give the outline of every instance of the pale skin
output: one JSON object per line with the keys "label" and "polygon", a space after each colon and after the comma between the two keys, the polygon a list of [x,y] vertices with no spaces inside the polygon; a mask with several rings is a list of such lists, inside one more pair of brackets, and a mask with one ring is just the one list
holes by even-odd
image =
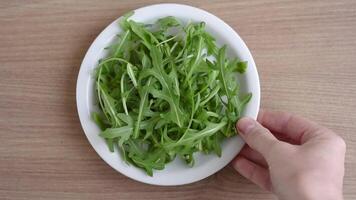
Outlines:
{"label": "pale skin", "polygon": [[279,112],[264,110],[259,113],[257,121],[250,118],[243,118],[238,121],[236,127],[247,144],[232,162],[232,166],[243,176],[251,181],[263,189],[273,192],[280,200],[315,200],[319,199],[328,200],[343,200],[342,190],[344,171],[344,162],[346,147],[344,140],[332,131],[313,122],[298,116],[283,112]]}

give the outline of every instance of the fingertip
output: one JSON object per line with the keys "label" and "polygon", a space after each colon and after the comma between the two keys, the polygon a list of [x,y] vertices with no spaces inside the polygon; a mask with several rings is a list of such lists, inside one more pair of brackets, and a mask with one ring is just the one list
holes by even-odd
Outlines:
{"label": "fingertip", "polygon": [[245,134],[249,132],[249,131],[253,129],[253,128],[256,124],[256,121],[253,119],[249,117],[244,117],[242,118],[237,122],[236,127],[239,132],[243,134]]}
{"label": "fingertip", "polygon": [[240,173],[242,168],[243,168],[245,158],[239,155],[232,161],[232,165],[234,169]]}
{"label": "fingertip", "polygon": [[245,145],[239,153],[239,156],[242,156],[247,159],[261,166],[266,168],[268,165],[266,161],[262,155],[247,145]]}
{"label": "fingertip", "polygon": [[240,174],[244,177],[261,187],[262,188],[271,191],[271,184],[268,170],[256,164],[241,156],[237,156],[234,161],[233,164],[233,168]]}

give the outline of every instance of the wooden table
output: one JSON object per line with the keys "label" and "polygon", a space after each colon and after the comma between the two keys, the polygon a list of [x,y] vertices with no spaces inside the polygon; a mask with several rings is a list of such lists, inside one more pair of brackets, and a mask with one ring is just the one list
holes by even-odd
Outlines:
{"label": "wooden table", "polygon": [[[75,91],[77,74],[84,55],[90,44],[104,27],[127,11],[160,1],[143,1],[116,0],[102,2],[85,0],[25,1],[1,0],[0,6],[0,199],[198,199],[273,199],[272,195],[263,191],[240,176],[229,166],[209,178],[193,184],[177,187],[162,187],[146,185],[132,180],[116,172],[100,159],[88,142],[81,128],[76,110]],[[220,17],[233,27],[247,43],[255,59],[261,79],[262,91],[262,107],[294,112],[308,117],[332,129],[345,138],[347,143],[346,172],[344,187],[345,199],[356,199],[356,111],[356,1],[278,1],[274,0],[252,1],[247,0],[205,1],[200,0],[181,2],[208,10]]]}

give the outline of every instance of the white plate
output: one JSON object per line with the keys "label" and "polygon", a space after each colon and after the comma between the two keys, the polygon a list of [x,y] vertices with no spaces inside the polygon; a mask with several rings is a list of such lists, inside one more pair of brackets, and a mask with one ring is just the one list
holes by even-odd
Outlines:
{"label": "white plate", "polygon": [[[189,167],[183,163],[180,159],[176,159],[171,163],[168,164],[164,170],[154,171],[153,177],[148,176],[144,171],[133,166],[126,165],[121,158],[118,152],[110,153],[104,140],[98,136],[100,131],[96,124],[91,120],[91,112],[98,109],[95,102],[94,89],[93,69],[97,66],[99,59],[105,57],[106,53],[104,49],[112,42],[115,37],[121,30],[118,25],[118,18],[104,29],[91,45],[82,62],[77,81],[76,95],[78,112],[81,124],[90,143],[101,158],[113,168],[123,174],[138,181],[150,184],[159,185],[180,185],[195,182],[205,178],[215,173],[224,167],[235,157],[242,147],[244,142],[238,135],[223,142],[222,147],[222,156],[195,154],[196,161],[194,167]],[[231,56],[238,56],[240,59],[248,61],[248,67],[247,72],[239,77],[241,88],[241,92],[252,92],[253,96],[246,108],[243,115],[256,118],[259,109],[260,97],[260,88],[258,75],[254,61],[249,50],[243,41],[233,29],[219,18],[203,10],[191,6],[176,4],[157,4],[137,9],[131,19],[141,22],[149,23],[166,16],[174,16],[183,21],[193,20],[198,22],[202,21],[206,22],[206,29],[217,39],[218,45],[227,44],[228,48],[228,54]]]}

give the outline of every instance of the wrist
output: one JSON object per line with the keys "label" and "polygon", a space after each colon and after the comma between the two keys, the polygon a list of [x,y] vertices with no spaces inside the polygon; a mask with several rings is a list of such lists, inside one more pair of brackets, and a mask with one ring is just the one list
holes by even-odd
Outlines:
{"label": "wrist", "polygon": [[311,180],[299,181],[299,186],[296,187],[300,189],[301,199],[310,200],[319,200],[321,199],[326,200],[342,200],[343,198],[342,189],[342,185],[340,186],[329,180],[324,180],[321,179],[317,180]]}
{"label": "wrist", "polygon": [[328,200],[343,200],[342,185],[342,181],[338,180],[333,177],[323,176],[319,173],[314,171],[315,172],[304,172],[298,171],[300,172],[294,175],[295,176],[290,176],[289,180],[284,181],[284,183],[288,183],[288,185],[279,185],[273,184],[277,190],[274,190],[275,194],[277,195],[279,200],[321,200],[319,199]]}

